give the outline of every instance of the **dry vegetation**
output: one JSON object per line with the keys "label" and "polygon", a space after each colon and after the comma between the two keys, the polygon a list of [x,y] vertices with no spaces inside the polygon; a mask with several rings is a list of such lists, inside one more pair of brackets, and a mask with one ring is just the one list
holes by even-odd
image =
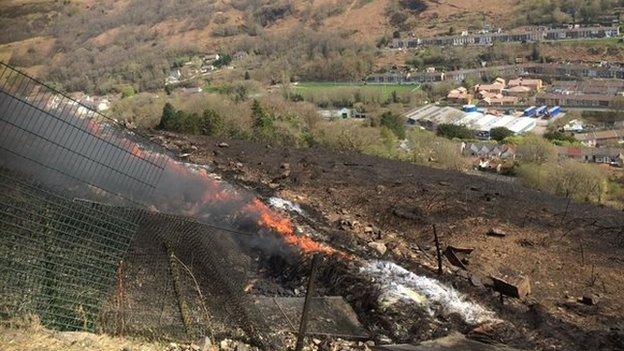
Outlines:
{"label": "dry vegetation", "polygon": [[21,320],[16,320],[4,321],[0,326],[0,348],[4,351],[78,351],[88,350],[109,351],[129,350],[144,351],[162,351],[167,349],[167,345],[163,343],[143,341],[104,335],[100,335],[84,332],[65,332],[53,331],[45,328],[41,325],[36,317],[32,317]]}
{"label": "dry vegetation", "polygon": [[[449,26],[468,29],[471,25],[465,21],[468,10],[475,6],[476,1],[364,0],[327,0],[311,2],[300,0],[242,0],[220,1],[213,0],[103,1],[44,1],[5,1],[0,4],[0,58],[18,67],[27,69],[48,81],[60,83],[65,90],[104,93],[117,91],[120,84],[132,84],[140,91],[160,89],[173,62],[180,56],[211,51],[224,51],[232,53],[240,49],[255,55],[246,63],[259,79],[268,82],[289,78],[342,81],[360,80],[377,62],[385,60],[373,45],[382,37],[391,37],[395,31],[433,34]],[[510,14],[513,7],[487,5],[483,13],[478,15],[480,22],[493,22],[505,13]]]}

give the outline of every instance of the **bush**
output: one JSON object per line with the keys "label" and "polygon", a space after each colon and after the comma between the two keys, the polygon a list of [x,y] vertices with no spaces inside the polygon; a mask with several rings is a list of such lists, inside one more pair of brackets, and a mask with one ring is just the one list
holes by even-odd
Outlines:
{"label": "bush", "polygon": [[532,134],[528,134],[518,141],[517,155],[523,162],[540,164],[556,160],[557,156],[557,150],[553,144],[539,136]]}
{"label": "bush", "polygon": [[258,137],[267,141],[274,141],[276,135],[275,130],[273,117],[268,114],[260,104],[257,100],[254,100],[251,107],[253,118],[253,127],[254,131]]}
{"label": "bush", "polygon": [[394,133],[394,135],[400,139],[405,139],[406,134],[405,129],[405,121],[403,117],[390,111],[385,111],[381,116],[380,121],[380,125],[387,128]]}
{"label": "bush", "polygon": [[569,134],[556,130],[557,131],[549,131],[543,135],[543,137],[557,144],[566,144],[566,143],[570,144],[577,143],[577,141],[574,137],[573,135]]}
{"label": "bush", "polygon": [[560,163],[549,163],[541,165],[535,164],[524,164],[519,167],[518,174],[525,184],[534,188],[552,193],[579,201],[596,202],[601,202],[606,189],[608,178],[607,172],[595,165],[583,164],[573,160],[567,160]]}
{"label": "bush", "polygon": [[417,129],[411,129],[407,135],[408,145],[410,152],[409,160],[417,164],[432,166],[433,165],[447,169],[456,170],[462,170],[466,168],[466,159],[462,157],[460,146],[456,143],[445,138],[439,137],[430,132]]}
{"label": "bush", "polygon": [[505,127],[498,127],[496,128],[492,128],[490,131],[490,135],[491,139],[493,139],[497,141],[501,141],[515,134],[512,131]]}
{"label": "bush", "polygon": [[449,139],[455,139],[453,138],[464,139],[474,139],[475,135],[474,131],[465,126],[461,125],[447,124],[440,124],[437,129],[437,135],[445,137]]}
{"label": "bush", "polygon": [[170,103],[166,103],[163,108],[160,122],[158,126],[159,129],[171,130],[171,128],[175,125],[175,121],[176,113],[175,108]]}
{"label": "bush", "polygon": [[206,109],[203,113],[201,118],[200,125],[200,130],[201,134],[206,135],[220,135],[225,131],[225,127],[223,119],[217,112],[212,109]]}

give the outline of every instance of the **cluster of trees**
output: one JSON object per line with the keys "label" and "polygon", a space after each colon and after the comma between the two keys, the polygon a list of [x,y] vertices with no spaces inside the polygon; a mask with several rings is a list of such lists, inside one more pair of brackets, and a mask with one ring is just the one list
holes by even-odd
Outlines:
{"label": "cluster of trees", "polygon": [[597,21],[602,14],[609,14],[612,9],[622,5],[622,1],[618,0],[526,0],[521,2],[518,11],[518,20],[519,24],[547,24],[578,23],[593,23]]}
{"label": "cluster of trees", "polygon": [[244,51],[254,54],[256,70],[254,75],[263,81],[286,82],[292,79],[297,80],[320,81],[359,81],[372,70],[375,54],[374,47],[366,44],[359,44],[350,39],[350,33],[345,31],[329,32],[318,32],[301,25],[285,33],[263,33],[254,37],[248,37],[240,41],[232,50],[237,51]]}

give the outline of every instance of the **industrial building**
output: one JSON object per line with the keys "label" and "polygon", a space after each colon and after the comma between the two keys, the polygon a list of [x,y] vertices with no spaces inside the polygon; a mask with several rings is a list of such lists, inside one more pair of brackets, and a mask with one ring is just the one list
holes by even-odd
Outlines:
{"label": "industrial building", "polygon": [[521,134],[531,131],[536,125],[536,119],[527,117],[518,117],[510,115],[497,116],[479,111],[474,105],[466,105],[463,110],[450,107],[444,107],[430,104],[411,111],[405,114],[408,125],[416,125],[435,132],[440,124],[446,124],[463,125],[475,131],[478,138],[483,139],[490,139],[490,129],[501,127],[505,127],[517,134]]}

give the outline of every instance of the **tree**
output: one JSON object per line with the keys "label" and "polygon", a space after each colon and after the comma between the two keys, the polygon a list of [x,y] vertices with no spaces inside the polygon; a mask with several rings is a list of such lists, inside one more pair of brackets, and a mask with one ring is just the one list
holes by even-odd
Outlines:
{"label": "tree", "polygon": [[537,42],[533,44],[531,56],[531,60],[536,62],[539,61],[540,61],[541,55],[539,45]]}
{"label": "tree", "polygon": [[200,133],[204,135],[218,135],[224,132],[225,127],[223,119],[217,112],[212,109],[206,109],[203,113],[201,118],[200,125]]}
{"label": "tree", "polygon": [[231,55],[227,54],[221,54],[218,59],[214,61],[213,65],[216,67],[220,68],[220,67],[229,65],[231,63],[232,59]]}
{"label": "tree", "polygon": [[497,128],[492,128],[490,131],[490,135],[491,139],[493,139],[497,141],[501,141],[515,134],[512,131],[505,127],[495,127]]}
{"label": "tree", "polygon": [[261,136],[266,138],[270,138],[274,136],[275,129],[273,123],[273,119],[264,109],[257,100],[253,100],[252,107],[253,123],[253,127],[256,133]]}
{"label": "tree", "polygon": [[473,139],[475,134],[474,135],[474,131],[465,126],[461,125],[447,124],[440,124],[437,129],[437,135],[452,139],[456,138],[461,139]]}
{"label": "tree", "polygon": [[555,160],[557,157],[557,152],[554,145],[541,137],[534,134],[525,135],[519,143],[517,150],[517,155],[523,162],[540,164]]}
{"label": "tree", "polygon": [[585,164],[572,160],[566,160],[560,163],[549,163],[541,165],[535,164],[524,164],[519,167],[518,172],[519,177],[528,185],[535,188],[579,201],[593,201],[600,202],[606,190],[608,178],[608,173],[602,169],[593,165]]}
{"label": "tree", "polygon": [[385,111],[381,116],[380,121],[380,125],[387,128],[395,134],[397,138],[401,139],[405,139],[405,127],[403,118],[401,116],[390,111]]}
{"label": "tree", "polygon": [[159,129],[169,129],[169,128],[172,124],[175,118],[176,113],[175,108],[168,102],[164,105],[160,122],[158,126]]}

